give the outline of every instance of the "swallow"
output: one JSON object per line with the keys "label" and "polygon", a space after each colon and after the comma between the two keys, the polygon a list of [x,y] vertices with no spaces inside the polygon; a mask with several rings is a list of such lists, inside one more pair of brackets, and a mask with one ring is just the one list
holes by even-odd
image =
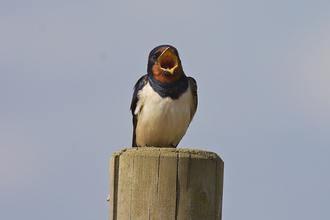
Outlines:
{"label": "swallow", "polygon": [[141,77],[135,85],[130,109],[133,117],[133,134],[132,147],[170,147],[175,148],[187,131],[188,127],[194,116],[197,109],[197,84],[194,78],[185,76],[177,48],[170,45],[160,45],[151,50],[148,57],[147,74]]}

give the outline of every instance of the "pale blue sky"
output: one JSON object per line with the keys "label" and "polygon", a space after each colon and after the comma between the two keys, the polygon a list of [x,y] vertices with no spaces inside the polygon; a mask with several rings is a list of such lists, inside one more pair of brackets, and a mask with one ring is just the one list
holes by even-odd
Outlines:
{"label": "pale blue sky", "polygon": [[134,84],[146,71],[147,56],[151,49],[160,44],[173,44],[179,51],[186,75],[194,77],[198,82],[199,104],[195,117],[179,147],[214,151],[225,161],[225,176],[223,206],[223,220],[247,219],[288,220],[328,219],[330,215],[330,168],[330,1],[241,1],[237,0],[211,1],[79,1],[75,0],[43,1],[12,1],[2,0],[0,6],[0,219],[8,220],[27,219],[39,220],[108,219],[109,159],[114,152],[131,145],[132,127],[129,109]]}

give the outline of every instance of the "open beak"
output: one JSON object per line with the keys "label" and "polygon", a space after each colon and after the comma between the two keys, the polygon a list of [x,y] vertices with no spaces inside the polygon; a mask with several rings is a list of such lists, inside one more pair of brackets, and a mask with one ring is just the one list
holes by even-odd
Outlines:
{"label": "open beak", "polygon": [[175,70],[178,65],[178,58],[172,51],[169,47],[159,56],[159,57],[157,61],[158,63],[159,68],[165,71],[169,72],[173,75],[174,70]]}

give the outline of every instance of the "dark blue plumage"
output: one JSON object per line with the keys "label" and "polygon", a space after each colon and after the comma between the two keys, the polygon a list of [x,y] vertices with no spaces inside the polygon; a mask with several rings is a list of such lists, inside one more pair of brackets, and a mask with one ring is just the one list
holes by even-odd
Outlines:
{"label": "dark blue plumage", "polygon": [[166,98],[164,97],[169,97],[173,99],[178,99],[181,94],[185,92],[188,88],[188,80],[185,74],[182,72],[181,76],[178,80],[173,82],[174,83],[164,83],[157,81],[151,74],[149,75],[148,73],[148,78],[151,86],[161,97]]}

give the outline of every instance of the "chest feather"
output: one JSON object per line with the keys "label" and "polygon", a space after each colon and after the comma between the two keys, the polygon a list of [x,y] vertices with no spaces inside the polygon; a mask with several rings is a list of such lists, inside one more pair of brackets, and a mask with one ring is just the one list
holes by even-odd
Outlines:
{"label": "chest feather", "polygon": [[139,98],[135,111],[138,121],[136,129],[136,140],[138,145],[143,146],[163,146],[172,144],[175,145],[179,142],[185,133],[189,125],[191,118],[190,118],[193,99],[190,88],[177,99],[174,100],[168,97],[163,98],[156,92],[152,88],[148,83],[138,94]]}

